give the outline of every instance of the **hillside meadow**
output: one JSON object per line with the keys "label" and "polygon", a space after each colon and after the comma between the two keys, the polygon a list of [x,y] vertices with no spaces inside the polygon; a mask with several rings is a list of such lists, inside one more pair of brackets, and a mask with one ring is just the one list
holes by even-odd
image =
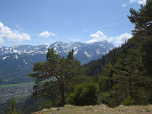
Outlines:
{"label": "hillside meadow", "polygon": [[111,108],[103,104],[99,105],[91,106],[93,105],[85,106],[81,106],[65,105],[64,107],[56,108],[44,109],[38,112],[31,113],[34,114],[152,114],[152,105],[142,106],[125,106],[121,105],[117,107],[113,108]]}

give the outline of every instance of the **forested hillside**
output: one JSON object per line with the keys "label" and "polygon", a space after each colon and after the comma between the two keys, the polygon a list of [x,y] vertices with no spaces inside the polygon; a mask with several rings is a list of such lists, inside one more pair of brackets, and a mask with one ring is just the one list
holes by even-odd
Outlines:
{"label": "forested hillside", "polygon": [[116,48],[111,51],[100,59],[93,61],[88,64],[85,64],[84,67],[87,67],[89,72],[85,73],[89,76],[93,76],[94,77],[94,81],[99,84],[99,87],[101,102],[111,107],[113,107],[117,106],[121,104],[132,105],[142,105],[151,104],[152,100],[151,94],[152,86],[151,87],[152,79],[152,65],[151,67],[152,63],[151,64],[152,58],[152,52],[151,48],[152,42],[151,37],[152,39],[152,17],[151,19],[152,9],[151,10],[152,0],[148,0],[146,5],[144,6],[141,5],[141,9],[138,11],[133,10],[135,9],[130,9],[131,16],[127,16],[131,22],[135,24],[135,30],[131,31],[133,32],[133,37],[130,39],[124,44],[119,48]]}

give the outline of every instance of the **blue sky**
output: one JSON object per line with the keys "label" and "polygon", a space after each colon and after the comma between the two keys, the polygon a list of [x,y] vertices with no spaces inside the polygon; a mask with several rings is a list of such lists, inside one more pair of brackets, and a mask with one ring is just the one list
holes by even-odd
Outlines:
{"label": "blue sky", "polygon": [[130,15],[129,8],[134,8],[135,10],[139,10],[141,4],[145,5],[146,0],[42,0],[0,0],[0,47],[4,46],[8,47],[18,45],[30,45],[51,44],[57,41],[61,41],[66,43],[73,42],[82,42],[91,43],[104,40],[107,40],[117,46],[121,45],[126,40],[132,37],[131,32],[134,28],[134,24],[131,23],[127,17],[127,15]]}

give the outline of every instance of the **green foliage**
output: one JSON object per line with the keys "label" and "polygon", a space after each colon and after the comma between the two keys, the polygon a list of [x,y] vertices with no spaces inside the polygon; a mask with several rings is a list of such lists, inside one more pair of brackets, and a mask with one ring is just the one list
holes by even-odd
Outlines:
{"label": "green foliage", "polygon": [[3,110],[2,109],[2,114],[5,114]]}
{"label": "green foliage", "polygon": [[113,66],[116,62],[116,56],[114,51],[112,55],[111,63]]}
{"label": "green foliage", "polygon": [[143,40],[146,40],[152,37],[152,20],[151,22],[152,18],[152,7],[151,9],[152,4],[152,0],[147,0],[146,5],[143,6],[142,4],[140,9],[138,10],[140,11],[137,11],[132,8],[130,10],[131,16],[128,16],[128,17],[131,22],[131,23],[135,23],[135,30],[132,31],[134,36],[137,36],[138,40],[138,41],[143,42]]}
{"label": "green foliage", "polygon": [[74,50],[70,51],[69,52],[66,59],[65,57],[61,58],[58,54],[57,55],[53,48],[52,49],[48,49],[47,56],[46,54],[47,61],[43,62],[44,63],[38,62],[37,61],[34,65],[33,69],[33,73],[27,74],[29,76],[35,79],[35,84],[33,87],[34,91],[35,90],[31,96],[33,98],[48,98],[53,95],[56,94],[61,93],[62,103],[62,107],[65,103],[65,91],[67,95],[68,94],[71,92],[73,92],[76,85],[76,84],[81,83],[84,77],[83,72],[87,71],[86,70],[86,69],[81,67],[81,63],[77,60],[74,57]]}
{"label": "green foliage", "polygon": [[[140,105],[152,103],[152,84],[151,86],[152,80],[152,61],[151,48],[152,44],[152,40],[150,40],[152,37],[152,10],[151,8],[152,4],[152,0],[147,0],[147,2],[145,6],[141,5],[141,9],[138,10],[140,11],[135,11],[134,9],[130,9],[131,16],[128,16],[128,17],[132,23],[135,23],[135,30],[131,31],[133,32],[133,38],[130,39],[126,42],[120,48],[116,48],[111,51],[100,59],[91,62],[87,64],[83,65],[89,68],[89,70],[86,74],[91,76],[95,75],[94,78],[95,82],[97,82],[99,86],[100,93],[100,97],[98,100],[100,99],[102,103],[108,104],[108,106],[113,107],[120,105],[122,103],[126,105],[136,104]],[[99,68],[100,66],[101,64],[101,68]],[[74,96],[73,93],[72,96]]]}
{"label": "green foliage", "polygon": [[39,110],[41,110],[45,108],[46,109],[47,108],[48,110],[51,106],[52,108],[52,104],[50,100],[48,99],[49,100],[45,101],[46,102],[42,104],[39,108]]}
{"label": "green foliage", "polygon": [[128,98],[124,100],[121,104],[126,106],[133,105],[135,104],[135,100],[133,98],[129,97]]}
{"label": "green foliage", "polygon": [[[102,69],[104,69],[105,73],[104,75],[100,77],[99,82],[99,88],[102,93],[101,95],[102,97],[101,101],[111,107],[117,106],[122,102],[126,103],[127,105],[128,101],[127,98],[130,97],[134,100],[136,104],[143,104],[143,102],[146,103],[148,102],[147,98],[150,97],[148,90],[148,87],[152,86],[150,85],[149,85],[151,81],[149,80],[152,80],[148,77],[144,77],[142,76],[144,71],[143,65],[141,60],[140,51],[140,50],[128,50],[123,49],[121,54],[118,59],[116,63],[113,65],[110,63],[105,66],[107,67],[103,67],[102,65]],[[144,86],[145,89],[141,89],[143,94],[139,94],[142,92],[140,91],[139,90]],[[110,85],[112,85],[112,88],[110,88]],[[109,73],[112,71],[114,73]],[[104,93],[108,93],[107,95]]]}
{"label": "green foliage", "polygon": [[9,111],[9,112],[6,113],[9,114],[18,114],[16,113],[15,104],[15,98],[12,97],[11,101],[10,99],[10,107],[8,107]]}
{"label": "green foliage", "polygon": [[133,23],[135,23],[135,30],[132,31],[134,36],[134,43],[138,43],[139,47],[138,48],[140,54],[136,55],[138,56],[133,56],[137,58],[136,63],[134,62],[136,65],[136,70],[133,72],[134,76],[134,80],[136,80],[136,83],[134,84],[137,90],[133,91],[134,95],[134,98],[137,104],[141,104],[141,105],[145,104],[152,103],[152,96],[151,98],[152,92],[152,85],[151,87],[152,79],[152,55],[151,51],[152,39],[152,6],[152,0],[147,0],[146,5],[141,5],[141,9],[140,7],[139,11],[135,11],[135,10],[131,8],[130,10],[131,16],[128,16],[129,20]]}
{"label": "green foliage", "polygon": [[110,82],[109,77],[102,75],[104,76],[100,76],[98,81],[99,89],[101,92],[105,92],[109,90],[110,88]]}
{"label": "green foliage", "polygon": [[147,73],[149,75],[152,77],[152,61],[151,63],[152,59],[152,52],[151,54],[152,50],[152,39],[151,39],[147,41],[142,44],[141,53],[142,51],[142,60]]}
{"label": "green foliage", "polygon": [[21,114],[22,113],[21,108],[17,111],[19,112],[17,113],[15,107],[16,102],[15,104],[15,98],[12,97],[11,101],[10,99],[10,107],[8,107],[9,111],[10,112],[5,112],[8,114]]}
{"label": "green foliage", "polygon": [[78,106],[89,105],[96,105],[97,103],[97,94],[98,88],[96,84],[92,83],[85,83],[81,85],[78,85],[75,89],[74,93],[71,93],[69,97],[67,98],[67,102],[70,104]]}

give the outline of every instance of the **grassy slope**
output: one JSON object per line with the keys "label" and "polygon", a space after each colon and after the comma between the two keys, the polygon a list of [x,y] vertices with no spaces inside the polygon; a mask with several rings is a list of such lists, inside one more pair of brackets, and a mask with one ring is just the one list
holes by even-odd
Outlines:
{"label": "grassy slope", "polygon": [[148,114],[152,114],[152,105],[144,106],[125,106],[121,105],[117,107],[113,108],[109,108],[109,107],[103,104],[99,105],[91,106],[93,105],[85,106],[80,106],[66,105],[62,108],[59,108],[61,109],[57,111],[57,108],[43,109],[42,111],[31,113],[34,114],[53,114],[51,113],[56,114],[129,114],[127,113],[134,114],[146,114],[144,113]]}

